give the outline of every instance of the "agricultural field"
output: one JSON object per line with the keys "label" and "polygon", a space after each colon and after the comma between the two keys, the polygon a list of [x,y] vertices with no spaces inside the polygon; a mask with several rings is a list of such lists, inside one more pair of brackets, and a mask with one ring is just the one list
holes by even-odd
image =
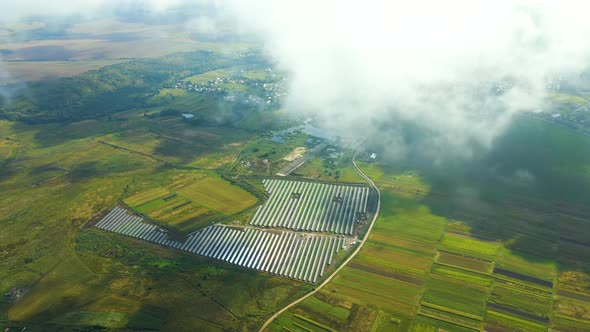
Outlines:
{"label": "agricultural field", "polygon": [[169,191],[163,188],[157,188],[146,193],[151,193],[155,191],[163,191],[163,194],[143,202],[135,203],[138,199],[136,196],[143,195],[144,193],[132,196],[124,202],[137,211],[154,219],[181,232],[188,232],[204,226],[213,221],[222,218],[222,215],[216,212],[199,205],[195,204],[190,200]]}
{"label": "agricultural field", "polygon": [[213,50],[218,49],[240,49],[248,47],[247,43],[205,42],[191,36],[190,32],[185,30],[182,24],[146,24],[113,18],[92,22],[72,22],[70,29],[65,30],[61,27],[55,26],[55,22],[46,22],[42,19],[23,29],[23,25],[12,26],[3,22],[0,47],[4,52],[4,67],[7,73],[8,83],[19,83],[73,76],[85,72],[127,60],[163,56],[171,53],[201,49]]}
{"label": "agricultural field", "polygon": [[266,68],[261,68],[258,66],[252,66],[242,65],[219,69],[188,77],[183,80],[184,83],[190,83],[194,85],[204,85],[207,83],[219,84],[220,83],[234,82],[234,84],[244,84],[246,80],[258,82],[268,82],[270,83],[276,81],[276,74]]}
{"label": "agricultural field", "polygon": [[489,242],[484,242],[461,235],[456,235],[452,233],[446,233],[442,242],[441,251],[452,253],[459,255],[466,256],[488,261],[493,261],[500,247],[500,243]]}
{"label": "agricultural field", "polygon": [[[378,221],[359,254],[330,281],[321,291],[322,301],[355,309],[343,330],[355,327],[363,331],[407,331],[411,328],[413,319],[418,313],[419,305],[427,283],[427,276],[436,254],[436,245],[444,230],[445,220],[430,213],[428,208],[404,197],[382,191],[386,198],[382,200],[382,207]],[[278,331],[284,326],[290,329],[288,315],[295,313],[311,318],[319,323],[335,329],[339,326],[338,319],[329,315],[315,315],[307,310],[302,305],[298,305],[269,325],[269,330]]]}
{"label": "agricultural field", "polygon": [[494,309],[539,321],[546,324],[549,320],[551,311],[553,294],[551,289],[542,289],[525,286],[527,285],[501,281],[496,281],[492,290],[488,306]]}
{"label": "agricultural field", "polygon": [[[542,158],[545,148],[528,149],[542,142],[559,151],[562,159],[584,159],[578,166],[587,165],[590,160],[575,153],[571,144],[589,147],[590,139],[551,125],[523,119],[507,134],[510,138],[501,142],[483,162],[513,169],[523,168],[536,170],[536,175],[551,182],[551,186],[542,183],[530,188],[500,179],[493,172],[485,173],[486,166],[477,161],[467,167],[455,162],[444,171],[445,178],[439,175],[442,169],[420,164],[401,165],[384,161],[370,161],[367,154],[359,156],[361,168],[374,179],[382,193],[382,206],[378,220],[359,254],[313,298],[319,299],[324,316],[305,301],[286,312],[269,325],[268,331],[301,330],[296,323],[312,330],[311,325],[304,325],[298,317],[302,316],[334,330],[352,330],[349,326],[356,326],[358,331],[528,331],[589,331],[590,278],[587,225],[590,215],[580,200],[590,197],[588,191],[569,182],[573,178],[587,184],[586,172],[567,173],[557,165],[540,170],[534,158]],[[330,306],[336,310],[347,308],[350,312],[344,325],[342,317],[330,314]],[[548,133],[553,139],[542,138],[541,131]],[[558,178],[568,182],[560,184]]]}
{"label": "agricultural field", "polygon": [[96,70],[102,67],[119,63],[125,60],[118,59],[113,59],[109,60],[92,60],[70,61],[25,61],[3,62],[4,69],[11,74],[6,83],[17,83],[55,79],[57,78],[73,76],[92,70]]}
{"label": "agricultural field", "polygon": [[[204,73],[192,76],[184,79],[183,82],[187,82],[193,84],[207,83],[207,82],[216,80],[218,78],[227,76],[229,72],[228,69],[219,69],[217,70],[209,71]],[[177,90],[179,89],[174,89]]]}
{"label": "agricultural field", "polygon": [[208,207],[225,215],[229,215],[237,213],[250,207],[257,202],[256,198],[241,188],[230,184],[222,180],[212,177],[207,177],[201,180],[178,188],[175,184],[173,188],[182,195],[194,201],[200,202],[204,206]]}
{"label": "agricultural field", "polygon": [[471,318],[477,317],[482,322],[487,298],[487,288],[465,282],[456,278],[444,276],[434,272],[430,277],[430,279],[427,284],[427,289],[422,299],[421,307],[433,307],[437,309],[442,308],[452,313]]}
{"label": "agricultural field", "polygon": [[196,171],[177,171],[162,182],[163,187],[147,188],[127,197],[122,201],[136,211],[176,230],[185,234],[207,225],[215,221],[219,221],[237,214],[251,207],[259,200],[254,196],[238,186],[232,185],[212,174]]}
{"label": "agricultural field", "polygon": [[495,272],[498,273],[507,275],[519,279],[523,279],[526,281],[535,282],[552,287],[552,282],[555,277],[555,262],[549,259],[545,259],[531,255],[507,249],[502,249],[496,262]]}
{"label": "agricultural field", "polygon": [[95,224],[97,228],[173,248],[186,251],[233,264],[243,267],[257,270],[306,282],[316,283],[324,274],[327,268],[334,263],[340,249],[345,249],[345,242],[343,238],[319,236],[311,236],[303,237],[293,232],[284,232],[278,233],[249,228],[235,228],[223,226],[210,226],[190,234],[182,241],[174,239],[164,230],[155,225],[145,222],[141,217],[131,214],[127,210],[117,207]]}
{"label": "agricultural field", "polygon": [[368,217],[369,187],[320,183],[304,181],[297,181],[270,179],[264,179],[263,183],[269,195],[268,199],[256,212],[249,223],[256,226],[283,227],[289,229],[311,231],[328,232],[352,235],[359,224],[364,223]]}
{"label": "agricultural field", "polygon": [[459,267],[463,269],[472,270],[479,272],[486,273],[491,273],[493,264],[487,261],[466,256],[447,252],[439,252],[439,255],[437,259],[437,263],[441,264],[454,266]]}

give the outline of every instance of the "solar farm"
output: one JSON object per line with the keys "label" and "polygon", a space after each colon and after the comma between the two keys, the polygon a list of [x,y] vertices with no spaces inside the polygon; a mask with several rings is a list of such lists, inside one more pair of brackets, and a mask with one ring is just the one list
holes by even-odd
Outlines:
{"label": "solar farm", "polygon": [[296,230],[319,232],[328,232],[353,235],[355,223],[366,217],[369,192],[369,187],[354,185],[344,185],[320,183],[304,181],[266,179],[262,181],[270,196],[266,203],[259,208],[249,224],[257,226],[280,227]]}
{"label": "solar farm", "polygon": [[155,225],[146,222],[143,218],[130,214],[126,209],[116,207],[96,224],[97,228],[109,231],[212,258],[249,268],[308,282],[316,282],[318,278],[323,276],[327,266],[333,263],[334,256],[344,244],[345,239],[331,236],[301,236],[293,232],[278,232],[249,228],[237,228],[219,225],[213,225],[192,233],[182,242],[170,239],[166,231]]}
{"label": "solar farm", "polygon": [[94,224],[97,228],[237,265],[243,267],[311,283],[317,282],[335,261],[340,249],[346,249],[354,239],[351,235],[355,234],[355,225],[366,219],[369,190],[367,186],[331,184],[305,181],[266,179],[262,181],[269,194],[268,200],[258,208],[248,225],[231,225],[215,224],[202,228],[187,235],[183,242],[171,238],[167,230],[121,207],[116,207]]}

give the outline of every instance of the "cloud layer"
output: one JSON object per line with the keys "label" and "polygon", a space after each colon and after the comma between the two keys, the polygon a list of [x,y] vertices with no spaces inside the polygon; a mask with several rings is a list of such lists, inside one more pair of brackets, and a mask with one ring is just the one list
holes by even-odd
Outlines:
{"label": "cloud layer", "polygon": [[[285,107],[293,111],[314,116],[324,124],[349,133],[371,134],[391,146],[391,150],[401,155],[413,144],[426,151],[454,151],[469,157],[478,147],[490,146],[511,122],[513,115],[520,111],[540,107],[545,91],[546,80],[578,73],[588,67],[590,55],[590,42],[585,41],[590,32],[590,21],[586,17],[590,4],[584,1],[516,0],[503,0],[488,2],[464,0],[368,1],[308,0],[89,0],[83,2],[22,0],[0,3],[0,21],[14,21],[33,15],[82,15],[91,17],[116,10],[133,9],[159,12],[189,4],[214,4],[225,20],[235,21],[243,34],[258,36],[267,52],[290,76],[290,91]],[[190,27],[214,33],[219,18],[205,15],[187,23]],[[408,127],[421,133],[418,139],[410,133]]]}
{"label": "cloud layer", "polygon": [[371,132],[398,146],[400,154],[409,142],[408,135],[402,133],[409,125],[421,128],[425,134],[420,140],[423,148],[435,151],[458,151],[469,156],[476,147],[489,146],[507,127],[513,114],[524,109],[536,108],[542,100],[546,80],[578,72],[586,68],[590,57],[590,43],[585,40],[590,31],[590,21],[585,16],[589,7],[584,1],[534,1],[520,0],[487,2],[463,0],[437,1],[385,1],[371,0],[360,2],[329,0],[319,1],[231,0],[219,3],[238,20],[245,31],[257,34],[264,44],[267,51],[292,76],[288,108],[316,115],[327,125],[333,125],[348,131]]}

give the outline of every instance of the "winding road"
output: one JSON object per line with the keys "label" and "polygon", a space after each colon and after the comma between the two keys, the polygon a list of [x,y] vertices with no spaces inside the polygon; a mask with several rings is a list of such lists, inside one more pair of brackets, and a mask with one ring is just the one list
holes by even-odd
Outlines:
{"label": "winding road", "polygon": [[266,321],[258,331],[263,332],[273,320],[286,311],[309,297],[313,295],[330,282],[335,275],[347,264],[354,258],[361,249],[369,235],[379,215],[381,204],[381,193],[375,184],[360,168],[356,163],[356,158],[359,152],[356,152],[352,160],[353,165],[355,169],[369,184],[377,193],[377,207],[375,213],[363,240],[359,240],[356,249],[334,272],[312,291],[306,294],[302,297],[289,304],[277,312]]}

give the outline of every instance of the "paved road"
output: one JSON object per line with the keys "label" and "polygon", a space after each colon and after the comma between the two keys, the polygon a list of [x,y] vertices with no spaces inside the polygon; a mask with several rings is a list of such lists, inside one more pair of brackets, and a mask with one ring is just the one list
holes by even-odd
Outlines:
{"label": "paved road", "polygon": [[360,169],[356,163],[357,152],[353,157],[353,165],[358,173],[364,178],[377,193],[378,197],[377,206],[374,216],[363,240],[359,240],[357,248],[326,280],[312,291],[300,298],[289,304],[277,312],[266,321],[258,331],[263,332],[273,320],[286,311],[316,293],[329,282],[330,282],[335,275],[347,264],[352,260],[361,249],[369,235],[378,217],[381,204],[381,193],[373,181]]}

